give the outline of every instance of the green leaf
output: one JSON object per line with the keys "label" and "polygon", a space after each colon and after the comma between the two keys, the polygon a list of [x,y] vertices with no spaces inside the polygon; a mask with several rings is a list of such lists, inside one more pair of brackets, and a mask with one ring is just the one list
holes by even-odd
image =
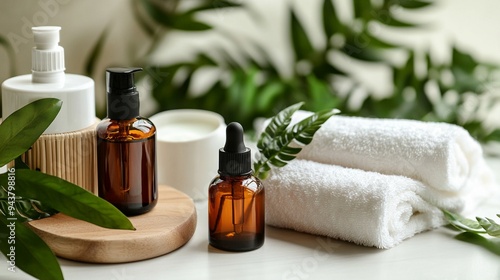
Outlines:
{"label": "green leaf", "polygon": [[302,25],[298,19],[296,15],[292,9],[291,14],[291,28],[290,26],[292,45],[296,60],[297,61],[310,58],[314,54],[314,49]]}
{"label": "green leaf", "polygon": [[454,46],[452,49],[452,66],[457,67],[464,70],[464,71],[468,73],[472,73],[479,63],[469,54],[463,52]]}
{"label": "green leaf", "polygon": [[272,111],[275,99],[279,98],[280,95],[284,93],[285,86],[278,81],[273,81],[275,82],[270,82],[266,83],[260,91],[257,97],[256,106],[260,112],[267,112]]}
{"label": "green leaf", "polygon": [[363,37],[363,40],[367,41],[370,46],[370,47],[384,49],[393,49],[398,48],[403,49],[405,48],[386,41],[382,39],[378,38],[372,34],[371,33],[371,32],[367,30],[367,31],[360,35],[361,36]]}
{"label": "green leaf", "polygon": [[253,68],[247,73],[245,73],[242,91],[240,93],[241,102],[239,102],[240,108],[238,113],[241,119],[251,118],[252,110],[254,107],[255,101],[257,94],[257,86],[256,79],[258,72],[257,68]]}
{"label": "green leaf", "polygon": [[455,239],[466,242],[476,245],[480,246],[497,255],[500,256],[500,244],[499,240],[489,239],[486,238],[478,234],[473,233],[469,232],[464,232],[460,234],[458,234],[455,238]]}
{"label": "green leaf", "polygon": [[[22,223],[15,221],[8,220],[0,214],[0,226],[2,227],[2,231],[0,231],[0,249],[3,254],[9,261],[11,252],[12,250],[15,254],[15,266],[34,277],[43,280],[53,280],[64,279],[60,266],[54,254],[43,240]],[[11,231],[8,225],[11,226],[15,233],[15,244],[9,244],[9,238]]]}
{"label": "green leaf", "polygon": [[500,225],[498,224],[493,220],[489,218],[486,218],[476,217],[477,220],[480,225],[486,232],[488,234],[491,236],[498,237],[500,236]]}
{"label": "green leaf", "polygon": [[324,30],[327,40],[337,32],[341,32],[344,27],[343,26],[339,19],[338,20],[337,12],[334,5],[331,0],[325,0],[323,1],[322,18],[323,26]]}
{"label": "green leaf", "polygon": [[[15,191],[16,195],[26,198],[35,199],[41,201],[54,209],[74,218],[89,222],[102,227],[116,229],[126,229],[133,230],[134,228],[129,219],[116,208],[108,202],[77,186],[60,178],[32,170],[20,169],[15,171]],[[7,186],[7,174],[0,174],[0,182],[3,186]]]}
{"label": "green leaf", "polygon": [[370,19],[370,14],[373,10],[372,3],[371,5],[371,0],[353,0],[354,15],[355,19],[362,18],[366,21]]}
{"label": "green leaf", "polygon": [[279,168],[284,166],[290,161],[295,159],[297,153],[301,151],[300,147],[289,146],[293,143],[304,146],[310,143],[314,135],[324,122],[326,122],[330,117],[339,111],[330,109],[315,113],[289,128],[288,129],[293,113],[299,109],[302,103],[298,103],[283,110],[274,117],[272,119],[259,138],[258,147],[260,154],[259,160],[254,165],[254,170],[257,177],[264,180],[268,175],[271,165]]}
{"label": "green leaf", "polygon": [[170,13],[164,10],[164,9],[154,2],[146,0],[144,0],[140,2],[142,3],[146,11],[151,17],[154,20],[159,24],[163,26],[180,30],[189,31],[204,31],[213,28],[209,25],[195,20],[192,13],[176,14]]}
{"label": "green leaf", "polygon": [[379,22],[383,24],[388,26],[401,28],[416,27],[418,26],[418,24],[409,22],[406,22],[395,18],[391,16],[392,17],[385,17],[382,19],[378,19]]}
{"label": "green leaf", "polygon": [[414,0],[400,0],[398,4],[402,7],[408,9],[419,9],[427,7],[434,4],[433,2],[424,1]]}
{"label": "green leaf", "polygon": [[[56,213],[55,211],[42,205],[41,203],[37,201],[16,196],[14,206],[9,201],[8,196],[8,192],[2,187],[0,187],[0,215],[7,216],[11,216],[16,218],[19,222],[23,222],[27,221],[40,219],[48,217]],[[12,206],[16,209],[11,210],[10,206]]]}
{"label": "green leaf", "polygon": [[214,10],[228,8],[241,7],[242,5],[243,4],[232,2],[233,1],[217,0],[213,0],[189,10],[189,13],[193,13],[201,11]]}
{"label": "green leaf", "polygon": [[340,102],[333,94],[330,88],[325,81],[320,80],[313,75],[309,75],[307,78],[308,86],[311,97],[309,102],[306,107],[311,111],[319,111],[338,106]]}
{"label": "green leaf", "polygon": [[15,168],[18,169],[30,169],[28,165],[22,161],[21,156],[18,156],[15,160]]}
{"label": "green leaf", "polygon": [[[292,105],[284,109],[271,119],[270,123],[265,128],[264,136],[268,136],[272,138],[282,134],[286,129],[289,124],[290,124],[292,116],[296,111],[300,109],[305,102],[301,102]],[[264,143],[259,142],[257,148],[264,148]]]}
{"label": "green leaf", "polygon": [[0,166],[5,165],[27,151],[53,121],[59,112],[63,102],[54,98],[47,98],[35,101],[25,106],[8,116],[0,125]]}
{"label": "green leaf", "polygon": [[465,218],[459,214],[455,213],[442,209],[441,209],[446,219],[451,225],[460,230],[473,233],[486,233],[486,232],[477,221]]}
{"label": "green leaf", "polygon": [[316,132],[330,117],[339,112],[338,110],[327,109],[316,113],[304,119],[298,123],[291,127],[290,131],[293,135],[293,139],[304,145],[308,144],[312,141],[313,137]]}
{"label": "green leaf", "polygon": [[379,62],[383,61],[378,51],[370,46],[365,42],[361,42],[356,36],[358,35],[351,35],[346,38],[346,42],[340,49],[340,51],[353,58],[364,61],[369,62]]}
{"label": "green leaf", "polygon": [[165,23],[169,24],[169,26],[175,29],[186,31],[204,31],[212,29],[212,26],[211,26],[207,24],[196,20],[191,16],[187,15],[189,14],[185,14],[183,15],[176,15],[172,17],[170,21],[165,21]]}
{"label": "green leaf", "polygon": [[496,129],[486,135],[484,139],[485,142],[495,141],[500,142],[500,129]]}
{"label": "green leaf", "polygon": [[413,51],[411,51],[403,67],[399,68],[394,67],[393,70],[394,95],[398,97],[402,97],[403,90],[410,84],[412,79],[415,75],[414,66],[415,68],[415,55]]}

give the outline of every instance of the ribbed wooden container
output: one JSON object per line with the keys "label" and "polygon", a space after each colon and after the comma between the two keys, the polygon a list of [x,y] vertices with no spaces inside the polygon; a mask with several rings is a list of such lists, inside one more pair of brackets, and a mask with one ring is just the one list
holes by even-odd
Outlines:
{"label": "ribbed wooden container", "polygon": [[98,123],[98,119],[92,126],[81,130],[67,133],[42,135],[27,152],[23,155],[23,159],[30,168],[52,175],[59,177],[75,184],[97,195],[97,169],[96,138],[95,129]]}

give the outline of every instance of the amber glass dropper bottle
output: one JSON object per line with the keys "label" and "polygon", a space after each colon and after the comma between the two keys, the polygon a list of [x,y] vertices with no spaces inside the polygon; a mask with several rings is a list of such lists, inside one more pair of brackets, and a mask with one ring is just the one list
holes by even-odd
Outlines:
{"label": "amber glass dropper bottle", "polygon": [[100,197],[108,201],[128,216],[141,214],[149,211],[156,205],[158,196],[157,192],[156,163],[156,128],[150,120],[139,116],[139,95],[134,82],[134,73],[143,69],[139,68],[108,68],[106,72],[107,96],[107,118],[101,121],[97,127],[98,192]]}
{"label": "amber glass dropper bottle", "polygon": [[216,248],[229,251],[247,251],[260,248],[264,244],[265,228],[265,194],[263,186],[260,180],[253,176],[251,168],[251,152],[249,148],[245,147],[243,139],[243,128],[239,123],[233,122],[226,127],[226,142],[224,147],[219,150],[219,175],[211,183],[209,189],[208,213],[209,217],[209,244]]}

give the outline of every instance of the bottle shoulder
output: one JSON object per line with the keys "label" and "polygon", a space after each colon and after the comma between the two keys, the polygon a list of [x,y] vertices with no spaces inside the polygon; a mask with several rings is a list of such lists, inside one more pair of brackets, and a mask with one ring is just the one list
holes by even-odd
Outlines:
{"label": "bottle shoulder", "polygon": [[259,192],[263,189],[263,185],[261,180],[256,177],[252,174],[248,175],[240,176],[226,176],[220,175],[215,177],[210,184],[209,191],[226,191],[236,184],[243,186],[255,192]]}
{"label": "bottle shoulder", "polygon": [[125,120],[112,120],[108,118],[103,119],[98,125],[96,129],[97,135],[99,138],[111,141],[127,141],[142,140],[150,138],[156,135],[156,128],[152,122],[146,118],[138,117],[133,119]]}
{"label": "bottle shoulder", "polygon": [[94,92],[94,81],[90,78],[82,75],[70,74],[65,74],[64,82],[58,83],[36,83],[32,82],[32,74],[27,74],[23,75],[17,76],[5,80],[2,84],[2,88],[19,93],[31,92],[50,93],[68,92],[81,91],[87,89],[91,89],[92,93]]}

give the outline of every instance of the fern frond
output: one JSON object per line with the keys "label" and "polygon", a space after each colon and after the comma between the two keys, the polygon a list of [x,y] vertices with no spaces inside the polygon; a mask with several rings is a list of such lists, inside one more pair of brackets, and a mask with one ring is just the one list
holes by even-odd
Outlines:
{"label": "fern frond", "polygon": [[272,118],[269,124],[261,135],[257,144],[260,154],[259,160],[254,165],[255,174],[258,178],[263,179],[267,178],[270,170],[274,167],[282,167],[292,160],[296,158],[297,154],[302,150],[302,147],[308,145],[312,140],[317,131],[330,117],[339,112],[337,109],[330,109],[317,112],[294,125],[289,127],[293,115],[304,103],[297,103],[285,109]]}

